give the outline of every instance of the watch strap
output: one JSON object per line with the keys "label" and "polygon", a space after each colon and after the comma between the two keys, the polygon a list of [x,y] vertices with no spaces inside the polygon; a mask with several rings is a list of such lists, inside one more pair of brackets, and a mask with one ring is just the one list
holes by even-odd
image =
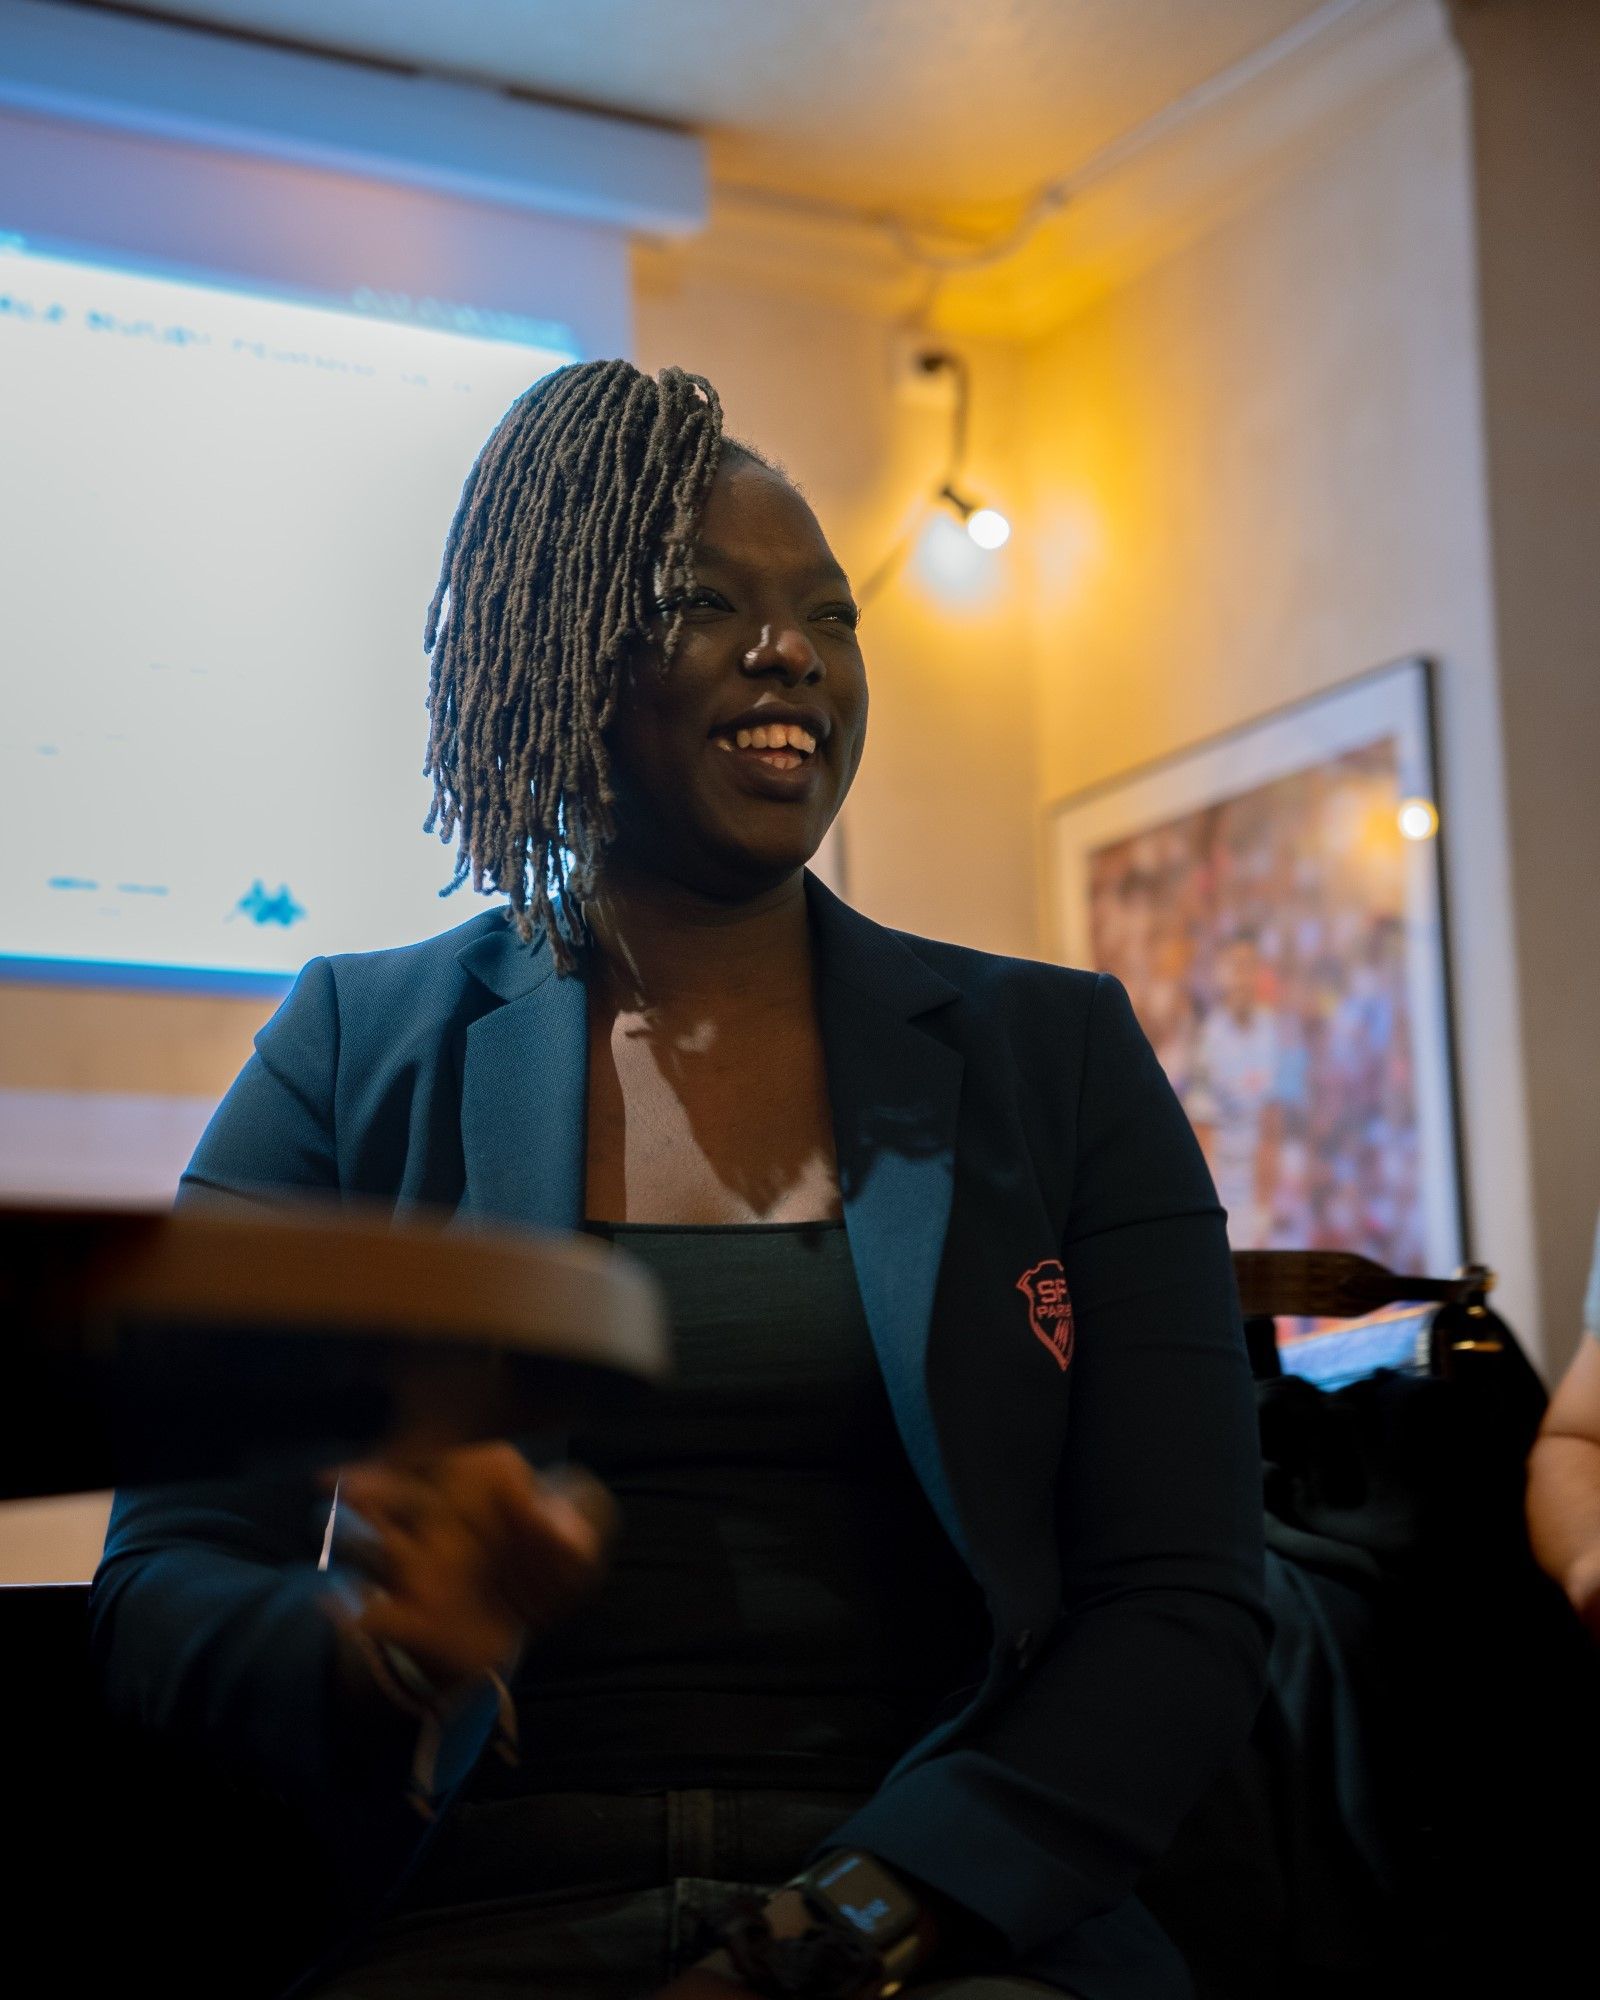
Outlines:
{"label": "watch strap", "polygon": [[883,1991],[881,1956],[871,1940],[842,1922],[825,1916],[783,1936],[774,1933],[765,1903],[753,1896],[737,1897],[718,1914],[713,1932],[718,1948],[699,1962],[702,1969],[724,1971],[731,1964],[732,1975],[752,1990],[773,2000],[854,2000]]}

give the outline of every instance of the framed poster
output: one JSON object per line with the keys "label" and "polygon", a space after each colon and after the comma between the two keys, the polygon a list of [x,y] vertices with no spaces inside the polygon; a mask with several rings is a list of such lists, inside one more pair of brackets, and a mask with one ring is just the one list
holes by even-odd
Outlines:
{"label": "framed poster", "polygon": [[1376,671],[1060,802],[1049,811],[1051,953],[1061,961],[1117,975],[1199,1135],[1228,1215],[1233,1248],[1349,1248],[1401,1271],[1448,1273],[1464,1259],[1464,1234],[1433,753],[1431,666],[1415,658]]}

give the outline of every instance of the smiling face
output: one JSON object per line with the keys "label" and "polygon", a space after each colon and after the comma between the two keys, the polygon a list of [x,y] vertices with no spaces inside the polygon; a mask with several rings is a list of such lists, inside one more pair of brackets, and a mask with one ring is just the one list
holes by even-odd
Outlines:
{"label": "smiling face", "polygon": [[[653,645],[628,671],[607,737],[617,795],[615,856],[718,898],[742,898],[772,887],[811,860],[845,799],[864,749],[868,702],[866,675],[855,627],[859,615],[846,579],[808,505],[780,473],[729,450],[709,490],[693,554],[694,587],[684,599],[677,648],[665,675],[659,666],[664,612]],[[760,735],[766,713],[793,718],[802,735],[779,751]],[[734,724],[755,738],[740,745]]]}

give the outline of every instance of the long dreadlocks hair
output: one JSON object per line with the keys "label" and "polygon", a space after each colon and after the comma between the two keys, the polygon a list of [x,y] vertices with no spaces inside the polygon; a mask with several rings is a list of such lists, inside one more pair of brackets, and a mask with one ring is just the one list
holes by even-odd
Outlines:
{"label": "long dreadlocks hair", "polygon": [[578,363],[545,376],[514,402],[477,455],[455,509],[425,627],[431,724],[424,772],[435,784],[425,830],[460,842],[449,893],[466,881],[504,893],[523,942],[544,927],[561,974],[573,972],[589,936],[580,905],[593,894],[595,867],[615,833],[614,792],[603,733],[614,716],[624,662],[634,644],[646,641],[662,603],[669,608],[659,656],[664,671],[677,645],[699,517],[723,451],[722,406],[710,382],[672,367],[652,378],[624,360]]}

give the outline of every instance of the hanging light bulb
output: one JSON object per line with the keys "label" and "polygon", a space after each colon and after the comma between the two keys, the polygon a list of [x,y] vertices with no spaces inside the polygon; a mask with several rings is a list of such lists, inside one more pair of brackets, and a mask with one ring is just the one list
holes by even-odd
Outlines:
{"label": "hanging light bulb", "polygon": [[969,536],[980,548],[991,551],[1000,548],[1010,538],[1011,526],[1005,515],[992,507],[984,506],[976,509],[967,518],[966,525]]}
{"label": "hanging light bulb", "polygon": [[1009,520],[996,509],[979,504],[949,482],[939,489],[937,498],[952,510],[965,526],[972,541],[980,548],[990,551],[1000,548],[1009,537],[1011,530]]}
{"label": "hanging light bulb", "polygon": [[[985,556],[1001,548],[1011,537],[1012,525],[1004,513],[971,497],[961,486],[966,455],[969,385],[967,362],[955,351],[931,345],[918,347],[908,358],[909,380],[913,387],[927,377],[946,376],[953,384],[950,443],[944,469],[926,489],[932,505],[924,504],[879,564],[863,580],[856,595],[865,604],[895,575],[904,560],[915,552],[918,569],[948,597],[959,574],[962,589],[988,594],[1005,575],[1002,568],[972,559],[976,551]],[[964,537],[954,533],[955,521],[967,530]]]}

